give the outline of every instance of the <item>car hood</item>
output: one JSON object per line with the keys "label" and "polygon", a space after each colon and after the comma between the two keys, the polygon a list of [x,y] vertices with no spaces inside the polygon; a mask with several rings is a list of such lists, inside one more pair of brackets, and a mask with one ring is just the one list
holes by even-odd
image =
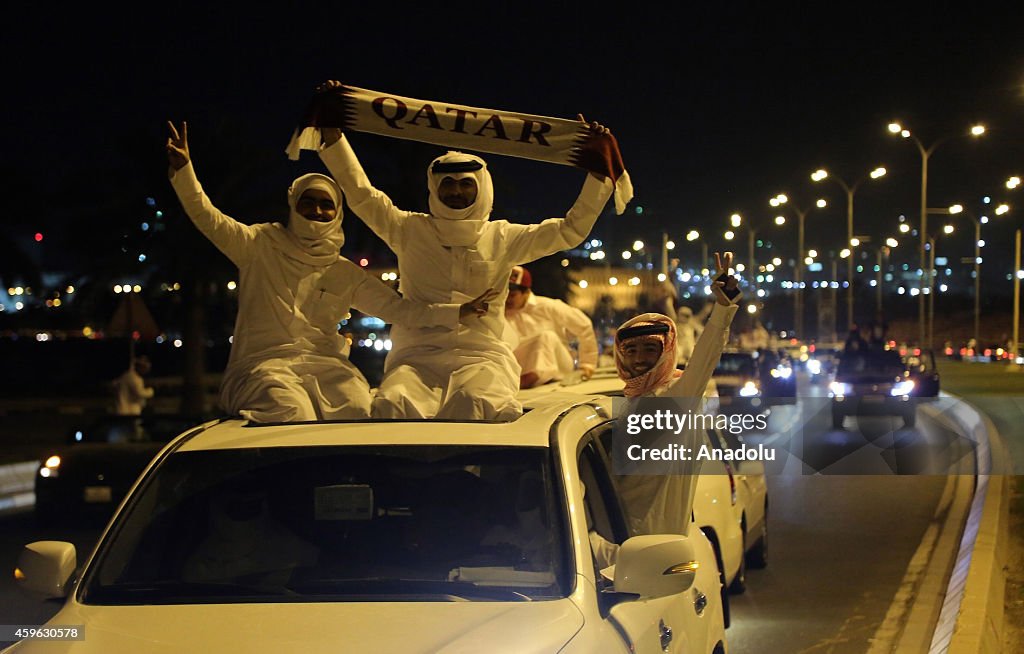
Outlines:
{"label": "car hood", "polygon": [[142,652],[176,654],[183,652],[243,651],[249,653],[278,652],[332,653],[348,651],[414,654],[418,652],[509,652],[521,653],[558,651],[584,626],[581,611],[568,599],[532,602],[440,602],[280,603],[137,606],[87,606],[71,603],[49,621],[51,625],[86,625],[84,641],[23,641],[6,652],[22,654],[63,652],[116,654]]}

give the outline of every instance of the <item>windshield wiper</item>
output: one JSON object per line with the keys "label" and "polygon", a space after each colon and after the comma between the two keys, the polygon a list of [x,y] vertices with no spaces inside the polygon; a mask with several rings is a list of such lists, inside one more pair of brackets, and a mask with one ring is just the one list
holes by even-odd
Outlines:
{"label": "windshield wiper", "polygon": [[408,595],[431,595],[452,597],[453,601],[466,600],[515,601],[532,601],[531,597],[519,592],[503,587],[481,585],[471,582],[428,579],[376,578],[368,578],[311,580],[290,584],[291,589],[304,594],[326,594],[345,595],[354,594],[403,596]]}

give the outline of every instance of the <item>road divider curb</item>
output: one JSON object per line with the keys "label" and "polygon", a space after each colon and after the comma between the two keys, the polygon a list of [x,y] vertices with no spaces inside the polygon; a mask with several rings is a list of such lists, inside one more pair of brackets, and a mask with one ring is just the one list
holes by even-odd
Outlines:
{"label": "road divider curb", "polygon": [[947,587],[942,609],[928,654],[976,654],[980,652],[997,652],[1001,650],[1004,626],[1005,567],[1008,554],[1009,493],[1008,464],[1005,447],[995,426],[989,418],[967,402],[958,398],[958,402],[944,414],[956,423],[962,435],[976,443],[977,479],[973,498],[954,567]]}

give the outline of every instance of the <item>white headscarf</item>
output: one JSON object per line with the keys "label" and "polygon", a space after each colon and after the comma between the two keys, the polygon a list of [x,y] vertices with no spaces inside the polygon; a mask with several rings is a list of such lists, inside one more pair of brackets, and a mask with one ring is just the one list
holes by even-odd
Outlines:
{"label": "white headscarf", "polygon": [[[493,204],[493,184],[485,162],[477,156],[455,151],[450,151],[432,162],[427,171],[427,182],[429,193],[429,207],[433,219],[432,224],[442,243],[447,246],[468,246],[476,243],[491,212]],[[447,177],[457,180],[471,178],[475,180],[477,185],[477,196],[475,202],[468,207],[457,209],[449,207],[442,202],[438,195],[438,188],[442,180]],[[434,164],[467,163],[478,162],[483,167],[476,171],[452,173],[453,172],[436,173],[432,171]]]}
{"label": "white headscarf", "polygon": [[[289,220],[286,228],[275,223],[276,230],[270,232],[276,247],[289,256],[311,265],[331,265],[340,258],[340,250],[344,243],[344,234],[341,228],[343,214],[342,205],[342,191],[330,177],[317,173],[311,173],[302,176],[293,181],[288,190]],[[327,223],[307,219],[297,212],[296,206],[303,193],[311,189],[321,190],[328,193],[334,201],[337,211],[335,218]]]}

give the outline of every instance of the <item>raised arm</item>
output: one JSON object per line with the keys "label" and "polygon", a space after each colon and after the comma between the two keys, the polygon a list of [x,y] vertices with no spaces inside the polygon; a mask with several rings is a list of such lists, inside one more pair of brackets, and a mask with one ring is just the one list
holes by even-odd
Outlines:
{"label": "raised arm", "polygon": [[711,286],[716,298],[716,302],[703,332],[694,347],[693,352],[681,377],[670,387],[665,395],[670,396],[699,399],[703,396],[726,343],[728,339],[729,327],[738,309],[737,303],[740,296],[736,295],[730,299],[726,292],[732,293],[738,290],[735,278],[727,274],[732,262],[732,253],[726,252],[723,260],[719,254],[715,253],[717,276],[727,275],[727,281],[714,281]]}
{"label": "raised arm", "polygon": [[255,231],[253,227],[241,223],[224,214],[215,207],[203,190],[197,178],[191,161],[187,139],[187,123],[182,122],[180,132],[172,123],[168,122],[170,134],[166,146],[170,168],[170,180],[173,188],[186,213],[199,230],[223,253],[237,266],[243,265],[249,257],[250,246],[255,237]]}
{"label": "raised arm", "polygon": [[[506,247],[508,257],[515,264],[527,263],[551,254],[576,247],[589,235],[596,221],[615,189],[611,180],[589,173],[579,196],[564,218],[553,218],[545,220],[539,224],[527,225],[511,224]],[[595,133],[608,133],[607,129],[598,123],[590,122],[590,130]]]}
{"label": "raised arm", "polygon": [[[394,206],[389,197],[371,184],[353,150],[341,130],[336,128],[322,128],[321,133],[324,140],[324,145],[319,154],[332,176],[342,189],[351,210],[364,222],[397,254],[401,246],[401,228],[409,213]],[[318,90],[340,86],[339,82],[332,80],[321,85]]]}

